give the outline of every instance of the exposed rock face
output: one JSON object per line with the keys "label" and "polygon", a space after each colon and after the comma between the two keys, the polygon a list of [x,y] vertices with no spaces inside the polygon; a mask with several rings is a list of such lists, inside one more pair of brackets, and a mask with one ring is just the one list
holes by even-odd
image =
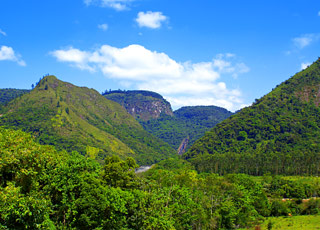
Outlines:
{"label": "exposed rock face", "polygon": [[166,115],[173,116],[173,112],[170,103],[164,99],[161,95],[153,92],[136,90],[128,91],[124,91],[118,90],[116,91],[110,91],[103,94],[106,98],[114,101],[118,103],[124,107],[131,115],[137,119],[140,119],[144,121],[147,121],[151,119],[157,119],[162,115]]}
{"label": "exposed rock face", "polygon": [[318,84],[319,85],[307,86],[306,86],[298,92],[296,92],[296,96],[302,100],[303,101],[307,102],[311,102],[311,101],[317,106],[319,106],[320,104],[320,85]]}
{"label": "exposed rock face", "polygon": [[179,155],[183,155],[186,151],[188,146],[189,140],[189,136],[186,138],[184,138],[179,147],[177,151]]}

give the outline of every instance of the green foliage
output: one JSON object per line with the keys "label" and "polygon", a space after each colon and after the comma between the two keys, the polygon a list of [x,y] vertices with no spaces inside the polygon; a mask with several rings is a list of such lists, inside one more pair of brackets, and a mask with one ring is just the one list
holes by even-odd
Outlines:
{"label": "green foliage", "polygon": [[320,59],[305,70],[297,74],[279,86],[270,93],[255,102],[252,106],[245,108],[216,126],[193,145],[189,152],[185,154],[185,158],[190,160],[199,171],[204,171],[222,174],[227,173],[245,173],[253,175],[263,175],[267,173],[293,175],[318,175],[320,172],[320,144],[319,140],[320,132],[319,106],[320,68]]}
{"label": "green foliage", "polygon": [[[317,187],[316,189],[314,184],[312,187],[310,183],[307,183],[300,180],[292,180],[286,179],[278,176],[274,176],[276,177],[273,177],[271,183],[268,184],[268,193],[273,194],[271,195],[286,198],[301,198],[299,199],[311,197],[317,193]],[[267,184],[267,182],[263,181],[263,182]]]}
{"label": "green foliage", "polygon": [[135,188],[138,186],[137,185],[135,177],[135,169],[139,167],[138,166],[134,160],[133,158],[128,158],[124,161],[119,158],[118,156],[114,155],[115,156],[106,157],[105,159],[105,163],[103,169],[103,178],[105,182],[109,185],[113,187],[128,188]]}
{"label": "green foliage", "polygon": [[52,147],[44,146],[34,143],[31,136],[20,131],[13,131],[0,128],[0,218],[0,226],[5,229],[55,229],[49,217],[51,210],[51,203],[47,195],[42,190],[57,165],[67,157],[64,153],[57,153]]}
{"label": "green foliage", "polygon": [[0,229],[7,229],[164,229],[175,229],[179,230],[190,229],[235,229],[253,226],[260,222],[266,216],[309,214],[317,213],[319,209],[319,198],[302,200],[304,194],[298,193],[293,195],[302,195],[294,200],[283,201],[275,188],[288,184],[293,188],[301,186],[307,188],[314,194],[318,194],[320,190],[319,183],[319,178],[291,178],[266,176],[262,178],[257,178],[242,174],[233,174],[222,176],[216,174],[204,173],[198,174],[188,162],[178,158],[170,158],[156,165],[146,172],[136,175],[133,170],[138,166],[132,157],[122,161],[117,155],[107,157],[103,165],[74,151],[71,155],[64,152],[58,152],[50,146],[43,146],[35,142],[31,136],[21,131],[17,131],[0,128]]}
{"label": "green foliage", "polygon": [[12,183],[8,183],[6,187],[0,189],[0,228],[3,229],[55,229],[54,224],[49,218],[50,212],[50,202],[43,194],[33,193],[26,194],[22,193],[21,188],[16,186]]}

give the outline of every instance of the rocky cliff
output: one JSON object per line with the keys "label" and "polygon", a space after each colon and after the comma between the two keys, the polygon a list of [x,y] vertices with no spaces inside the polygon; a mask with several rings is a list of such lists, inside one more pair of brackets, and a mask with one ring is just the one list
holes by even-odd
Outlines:
{"label": "rocky cliff", "polygon": [[107,91],[103,94],[106,98],[114,101],[118,103],[124,107],[132,116],[139,120],[147,121],[151,119],[157,119],[162,115],[166,115],[173,116],[173,112],[170,103],[167,101],[160,95],[156,93],[148,91],[136,90],[125,91],[119,90],[114,91]]}

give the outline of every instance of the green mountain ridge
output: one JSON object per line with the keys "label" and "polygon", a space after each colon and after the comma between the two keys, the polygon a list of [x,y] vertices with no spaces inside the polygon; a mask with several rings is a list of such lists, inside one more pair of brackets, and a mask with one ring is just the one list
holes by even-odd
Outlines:
{"label": "green mountain ridge", "polygon": [[116,154],[122,157],[133,156],[139,163],[146,164],[150,164],[166,158],[175,152],[169,145],[154,137],[142,128],[140,124],[118,104],[103,97],[97,91],[83,87],[78,87],[66,82],[61,81],[53,76],[47,76],[41,80],[34,90],[10,102],[1,110],[0,125],[9,128],[21,129],[28,132],[33,132],[37,137],[40,143],[54,145],[59,149],[66,149],[70,151],[76,150],[93,158],[103,159],[106,155]]}
{"label": "green mountain ridge", "polygon": [[320,99],[320,59],[319,59],[308,68],[298,73],[278,86],[271,92],[255,102],[252,106],[245,108],[216,126],[194,144],[184,157],[193,163],[199,171],[213,172],[222,174],[227,173],[246,173],[254,175],[262,175],[266,173],[294,175],[301,175],[305,174],[318,175],[320,172],[320,111],[319,107]]}
{"label": "green mountain ridge", "polygon": [[[163,98],[160,94],[154,92],[142,90],[110,90],[104,92],[102,95],[108,99],[117,102],[123,107],[142,125],[145,130],[159,138],[170,145],[174,149],[178,150],[181,145],[185,147],[178,151],[180,154],[185,152],[195,141],[203,136],[205,132],[210,130],[214,126],[231,115],[232,113],[222,108],[214,106],[189,106],[183,107],[175,111],[172,111],[170,103]],[[29,90],[7,89],[0,89],[0,101],[6,101],[6,103],[23,94],[31,91]]]}

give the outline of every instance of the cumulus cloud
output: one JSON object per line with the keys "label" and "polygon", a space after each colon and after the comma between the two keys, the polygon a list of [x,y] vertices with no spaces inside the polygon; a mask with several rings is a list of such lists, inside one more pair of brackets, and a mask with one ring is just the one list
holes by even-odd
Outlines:
{"label": "cumulus cloud", "polygon": [[84,70],[95,71],[102,71],[105,76],[109,78],[116,79],[125,86],[130,86],[131,88],[149,90],[157,92],[161,94],[170,101],[175,108],[190,105],[214,105],[221,106],[233,111],[239,109],[243,104],[241,92],[237,89],[229,89],[224,81],[221,80],[222,75],[226,74],[230,75],[243,73],[250,70],[244,63],[237,63],[234,55],[230,61],[230,56],[224,55],[207,62],[194,63],[190,62],[181,63],[174,60],[164,53],[149,50],[140,45],[132,45],[122,48],[118,48],[107,45],[104,45],[99,48],[91,51],[83,51],[70,47],[66,49],[57,50],[50,53],[59,61],[69,63],[73,66]]}
{"label": "cumulus cloud", "polygon": [[106,24],[99,24],[98,27],[100,29],[103,31],[109,30],[108,29],[108,25]]}
{"label": "cumulus cloud", "polygon": [[20,55],[15,53],[15,50],[14,52],[13,48],[6,46],[1,46],[0,53],[0,61],[6,61],[4,60],[11,61],[17,62],[20,66],[26,66],[26,65],[25,61],[22,60]]}
{"label": "cumulus cloud", "polygon": [[50,53],[52,56],[56,57],[58,61],[63,62],[67,62],[72,63],[72,65],[80,69],[85,70],[89,70],[90,72],[94,72],[95,70],[95,68],[90,66],[89,64],[90,54],[86,52],[75,49],[71,47],[68,48],[64,50],[57,50]]}
{"label": "cumulus cloud", "polygon": [[6,32],[4,32],[4,31],[0,29],[0,34],[4,36],[7,36]]}
{"label": "cumulus cloud", "polygon": [[301,63],[301,70],[303,70],[310,66],[312,63]]}
{"label": "cumulus cloud", "polygon": [[132,2],[135,0],[84,0],[84,2],[87,6],[92,5],[98,5],[102,7],[107,7],[112,8],[118,11],[122,11],[130,8],[129,7],[130,2]]}
{"label": "cumulus cloud", "polygon": [[318,40],[319,40],[320,36],[320,34],[307,34],[303,35],[299,37],[294,38],[293,41],[294,44],[297,48],[302,49],[308,46],[312,43]]}
{"label": "cumulus cloud", "polygon": [[145,27],[149,28],[154,29],[160,28],[162,23],[163,22],[167,20],[167,17],[162,14],[162,12],[153,12],[150,11],[146,12],[139,12],[137,17],[136,20],[137,24],[138,22],[139,27]]}
{"label": "cumulus cloud", "polygon": [[213,60],[213,67],[217,69],[219,73],[227,73],[232,75],[232,77],[237,78],[239,74],[246,73],[250,71],[250,68],[247,66],[242,62],[236,63],[237,64],[232,64],[231,60],[237,56],[235,54],[227,53],[225,54],[219,54],[215,57],[217,58]]}

